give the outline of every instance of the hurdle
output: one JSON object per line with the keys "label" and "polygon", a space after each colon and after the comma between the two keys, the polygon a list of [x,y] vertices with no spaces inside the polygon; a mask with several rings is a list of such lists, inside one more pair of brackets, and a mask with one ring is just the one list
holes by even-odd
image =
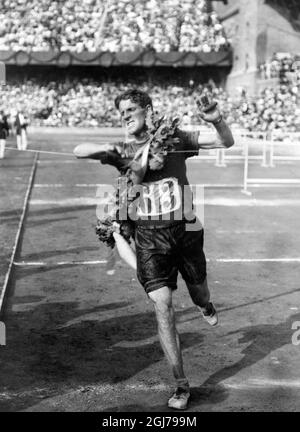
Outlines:
{"label": "hurdle", "polygon": [[[201,150],[201,153],[207,150],[208,154],[199,154],[192,159],[207,161],[215,161],[215,167],[227,167],[227,162],[234,161],[244,161],[244,142],[248,139],[255,140],[258,145],[262,148],[262,155],[249,155],[249,160],[262,160],[262,166],[267,166],[267,134],[264,132],[250,132],[245,129],[234,129],[233,133],[235,144],[232,151],[241,151],[241,155],[234,155],[230,154],[231,149],[220,148],[216,149],[205,150]],[[205,134],[209,136],[215,135],[213,129],[205,126],[187,125],[182,130],[189,131],[200,131],[201,134]]]}
{"label": "hurdle", "polygon": [[270,167],[275,167],[275,161],[300,161],[300,151],[299,149],[298,155],[279,155],[281,156],[275,155],[275,148],[281,145],[298,148],[296,147],[300,147],[300,132],[288,132],[284,133],[273,130],[270,136]]}
{"label": "hurdle", "polygon": [[[253,195],[248,189],[249,185],[270,185],[285,187],[295,185],[300,185],[300,179],[272,178],[249,178],[249,143],[252,142],[248,140],[244,142],[244,158],[243,188],[241,192],[247,195]],[[275,166],[274,160],[293,161],[300,161],[300,151],[298,156],[289,155],[287,156],[274,156],[274,146],[277,145],[273,134],[270,139],[265,141],[265,148],[263,151],[263,162],[262,166],[270,168],[274,168]],[[295,147],[295,145],[299,146],[300,145],[299,141],[297,144],[291,141],[283,145]],[[267,146],[269,149],[270,154],[269,157],[269,163],[267,163]],[[293,133],[293,138],[300,138],[300,134],[296,133]],[[277,144],[283,144],[281,141]]]}
{"label": "hurdle", "polygon": [[[223,149],[224,158],[222,162],[223,162],[223,166],[227,166],[226,162],[235,161],[244,161],[246,148],[245,149],[245,145],[250,139],[253,144],[257,144],[259,148],[259,154],[249,155],[249,150],[248,153],[248,160],[252,160],[257,161],[261,160],[261,167],[268,167],[267,158],[267,150],[269,143],[268,138],[266,132],[260,132],[238,131],[234,131],[233,133],[235,144],[232,148],[227,149]],[[242,153],[238,155],[229,154],[233,151],[237,151],[238,149]],[[260,154],[261,150],[262,154]]]}
{"label": "hurdle", "polygon": [[[263,185],[287,187],[289,185],[297,186],[300,185],[300,179],[272,178],[249,178],[249,161],[261,161],[260,166],[264,168],[275,168],[275,161],[300,161],[300,151],[298,156],[291,155],[281,156],[275,154],[275,147],[283,143],[275,141],[278,133],[269,131],[250,132],[246,130],[235,129],[233,133],[235,144],[233,147],[226,149],[215,149],[209,150],[209,155],[200,155],[193,157],[193,159],[202,160],[214,160],[217,167],[226,167],[228,162],[233,161],[242,161],[244,165],[243,172],[243,181],[236,187],[242,187],[241,192],[247,195],[252,195],[248,188],[251,187]],[[286,145],[295,146],[300,146],[300,133],[287,133],[283,136],[289,140]],[[256,145],[256,152],[249,154],[249,145]],[[201,128],[201,132],[211,134],[211,129],[207,129]],[[240,151],[240,154],[229,154],[233,151]],[[295,140],[299,142],[294,143]]]}
{"label": "hurdle", "polygon": [[[233,133],[235,144],[232,148],[227,149],[223,148],[210,150],[208,155],[202,155],[195,156],[195,159],[204,160],[215,160],[215,167],[227,167],[227,163],[231,161],[244,161],[245,155],[245,143],[250,139],[252,143],[254,143],[258,145],[259,150],[258,154],[251,155],[250,156],[248,152],[248,160],[261,161],[261,166],[268,167],[267,156],[270,145],[267,134],[266,132],[250,132],[244,129],[235,129]],[[203,133],[212,134],[211,129],[197,128]],[[240,150],[241,154],[231,154],[231,152],[235,152]]]}

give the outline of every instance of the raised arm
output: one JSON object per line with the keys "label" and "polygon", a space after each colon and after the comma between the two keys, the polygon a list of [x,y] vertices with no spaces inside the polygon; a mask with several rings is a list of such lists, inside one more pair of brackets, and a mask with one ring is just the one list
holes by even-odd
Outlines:
{"label": "raised arm", "polygon": [[211,101],[210,102],[206,96],[201,98],[201,101],[197,100],[197,103],[199,111],[199,116],[205,121],[214,125],[215,133],[201,134],[199,137],[198,142],[199,148],[205,149],[222,148],[228,148],[234,145],[234,140],[231,131],[229,127],[223,118],[219,110],[216,102]]}

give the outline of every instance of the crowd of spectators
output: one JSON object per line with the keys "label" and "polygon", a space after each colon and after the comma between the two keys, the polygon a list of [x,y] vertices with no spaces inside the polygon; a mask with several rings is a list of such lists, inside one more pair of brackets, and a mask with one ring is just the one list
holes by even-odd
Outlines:
{"label": "crowd of spectators", "polygon": [[180,36],[179,51],[200,51],[204,52],[219,51],[220,48],[229,45],[225,35],[224,29],[218,18],[217,14],[213,10],[210,14],[202,10],[191,7],[183,14],[183,21],[180,30]]}
{"label": "crowd of spectators", "polygon": [[134,50],[153,49],[158,52],[181,51],[196,51],[207,52],[216,51],[228,45],[223,28],[218,19],[217,14],[213,11],[207,12],[205,0],[166,0],[162,2],[158,0],[147,0],[143,2],[136,0],[112,0],[108,12],[108,17],[103,36],[103,49],[110,51],[127,50]]}
{"label": "crowd of spectators", "polygon": [[46,51],[52,49],[73,51],[78,52],[87,51],[92,52],[98,50],[114,52],[127,50],[132,51],[150,49],[160,52],[168,52],[173,50],[206,52],[217,51],[228,44],[223,27],[214,11],[207,11],[206,0],[141,0],[68,0],[64,1],[36,0],[0,0],[0,50]]}
{"label": "crowd of spectators", "polygon": [[81,51],[85,50],[92,51],[96,51],[96,36],[103,11],[102,1],[96,0],[72,0],[60,1],[38,0],[0,0],[0,50],[10,50],[17,51],[21,50],[30,51],[43,51],[51,49]]}
{"label": "crowd of spectators", "polygon": [[[54,81],[43,85],[34,81],[27,81],[22,84],[8,84],[0,89],[0,108],[9,113],[9,107],[19,107],[29,118],[32,125],[55,126],[108,127],[121,126],[120,118],[114,106],[114,99],[121,92],[136,85],[136,81],[132,82],[118,80],[101,82],[88,78],[82,79]],[[154,82],[143,81],[138,86],[151,94],[155,109],[159,115],[179,116],[184,124],[196,125],[201,124],[201,120],[197,115],[195,97],[206,92],[210,93],[219,103],[221,109],[230,125],[253,131],[263,131],[280,128],[287,131],[293,131],[300,130],[300,85],[287,84],[281,84],[277,87],[266,89],[255,98],[250,98],[243,92],[237,96],[233,97],[229,95],[220,87],[211,82],[205,85],[195,85],[192,81],[187,85],[176,85],[164,82]]]}
{"label": "crowd of spectators", "polygon": [[[245,93],[233,106],[225,102],[225,106],[228,110],[228,116],[229,122],[246,129],[250,131],[266,131],[276,129],[286,132],[293,132],[300,131],[300,86],[291,86],[287,84],[281,84],[275,87],[265,88],[256,98],[248,98]],[[233,112],[229,111],[232,106]]]}
{"label": "crowd of spectators", "polygon": [[300,60],[299,56],[296,56],[289,53],[274,53],[270,60],[260,65],[259,70],[261,79],[270,79],[274,78],[279,79],[282,84],[290,83],[290,81],[299,82],[300,80]]}

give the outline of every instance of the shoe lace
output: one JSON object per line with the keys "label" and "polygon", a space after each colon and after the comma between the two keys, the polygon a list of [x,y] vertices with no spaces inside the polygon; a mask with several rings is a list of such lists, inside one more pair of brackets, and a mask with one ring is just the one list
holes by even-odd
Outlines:
{"label": "shoe lace", "polygon": [[212,303],[210,303],[205,307],[207,308],[203,309],[203,314],[206,316],[211,316],[213,315],[215,311],[213,306]]}
{"label": "shoe lace", "polygon": [[184,388],[179,388],[181,387],[177,388],[175,394],[174,393],[174,398],[179,399],[180,397],[189,393],[189,390]]}

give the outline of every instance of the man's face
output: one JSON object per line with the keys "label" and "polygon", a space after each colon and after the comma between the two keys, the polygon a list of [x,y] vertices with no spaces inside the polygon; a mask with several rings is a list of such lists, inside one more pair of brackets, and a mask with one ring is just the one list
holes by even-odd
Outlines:
{"label": "man's face", "polygon": [[151,107],[142,108],[137,102],[133,102],[129,99],[121,100],[119,107],[119,113],[120,111],[122,121],[128,133],[132,135],[138,136],[145,128],[145,121],[147,110]]}

